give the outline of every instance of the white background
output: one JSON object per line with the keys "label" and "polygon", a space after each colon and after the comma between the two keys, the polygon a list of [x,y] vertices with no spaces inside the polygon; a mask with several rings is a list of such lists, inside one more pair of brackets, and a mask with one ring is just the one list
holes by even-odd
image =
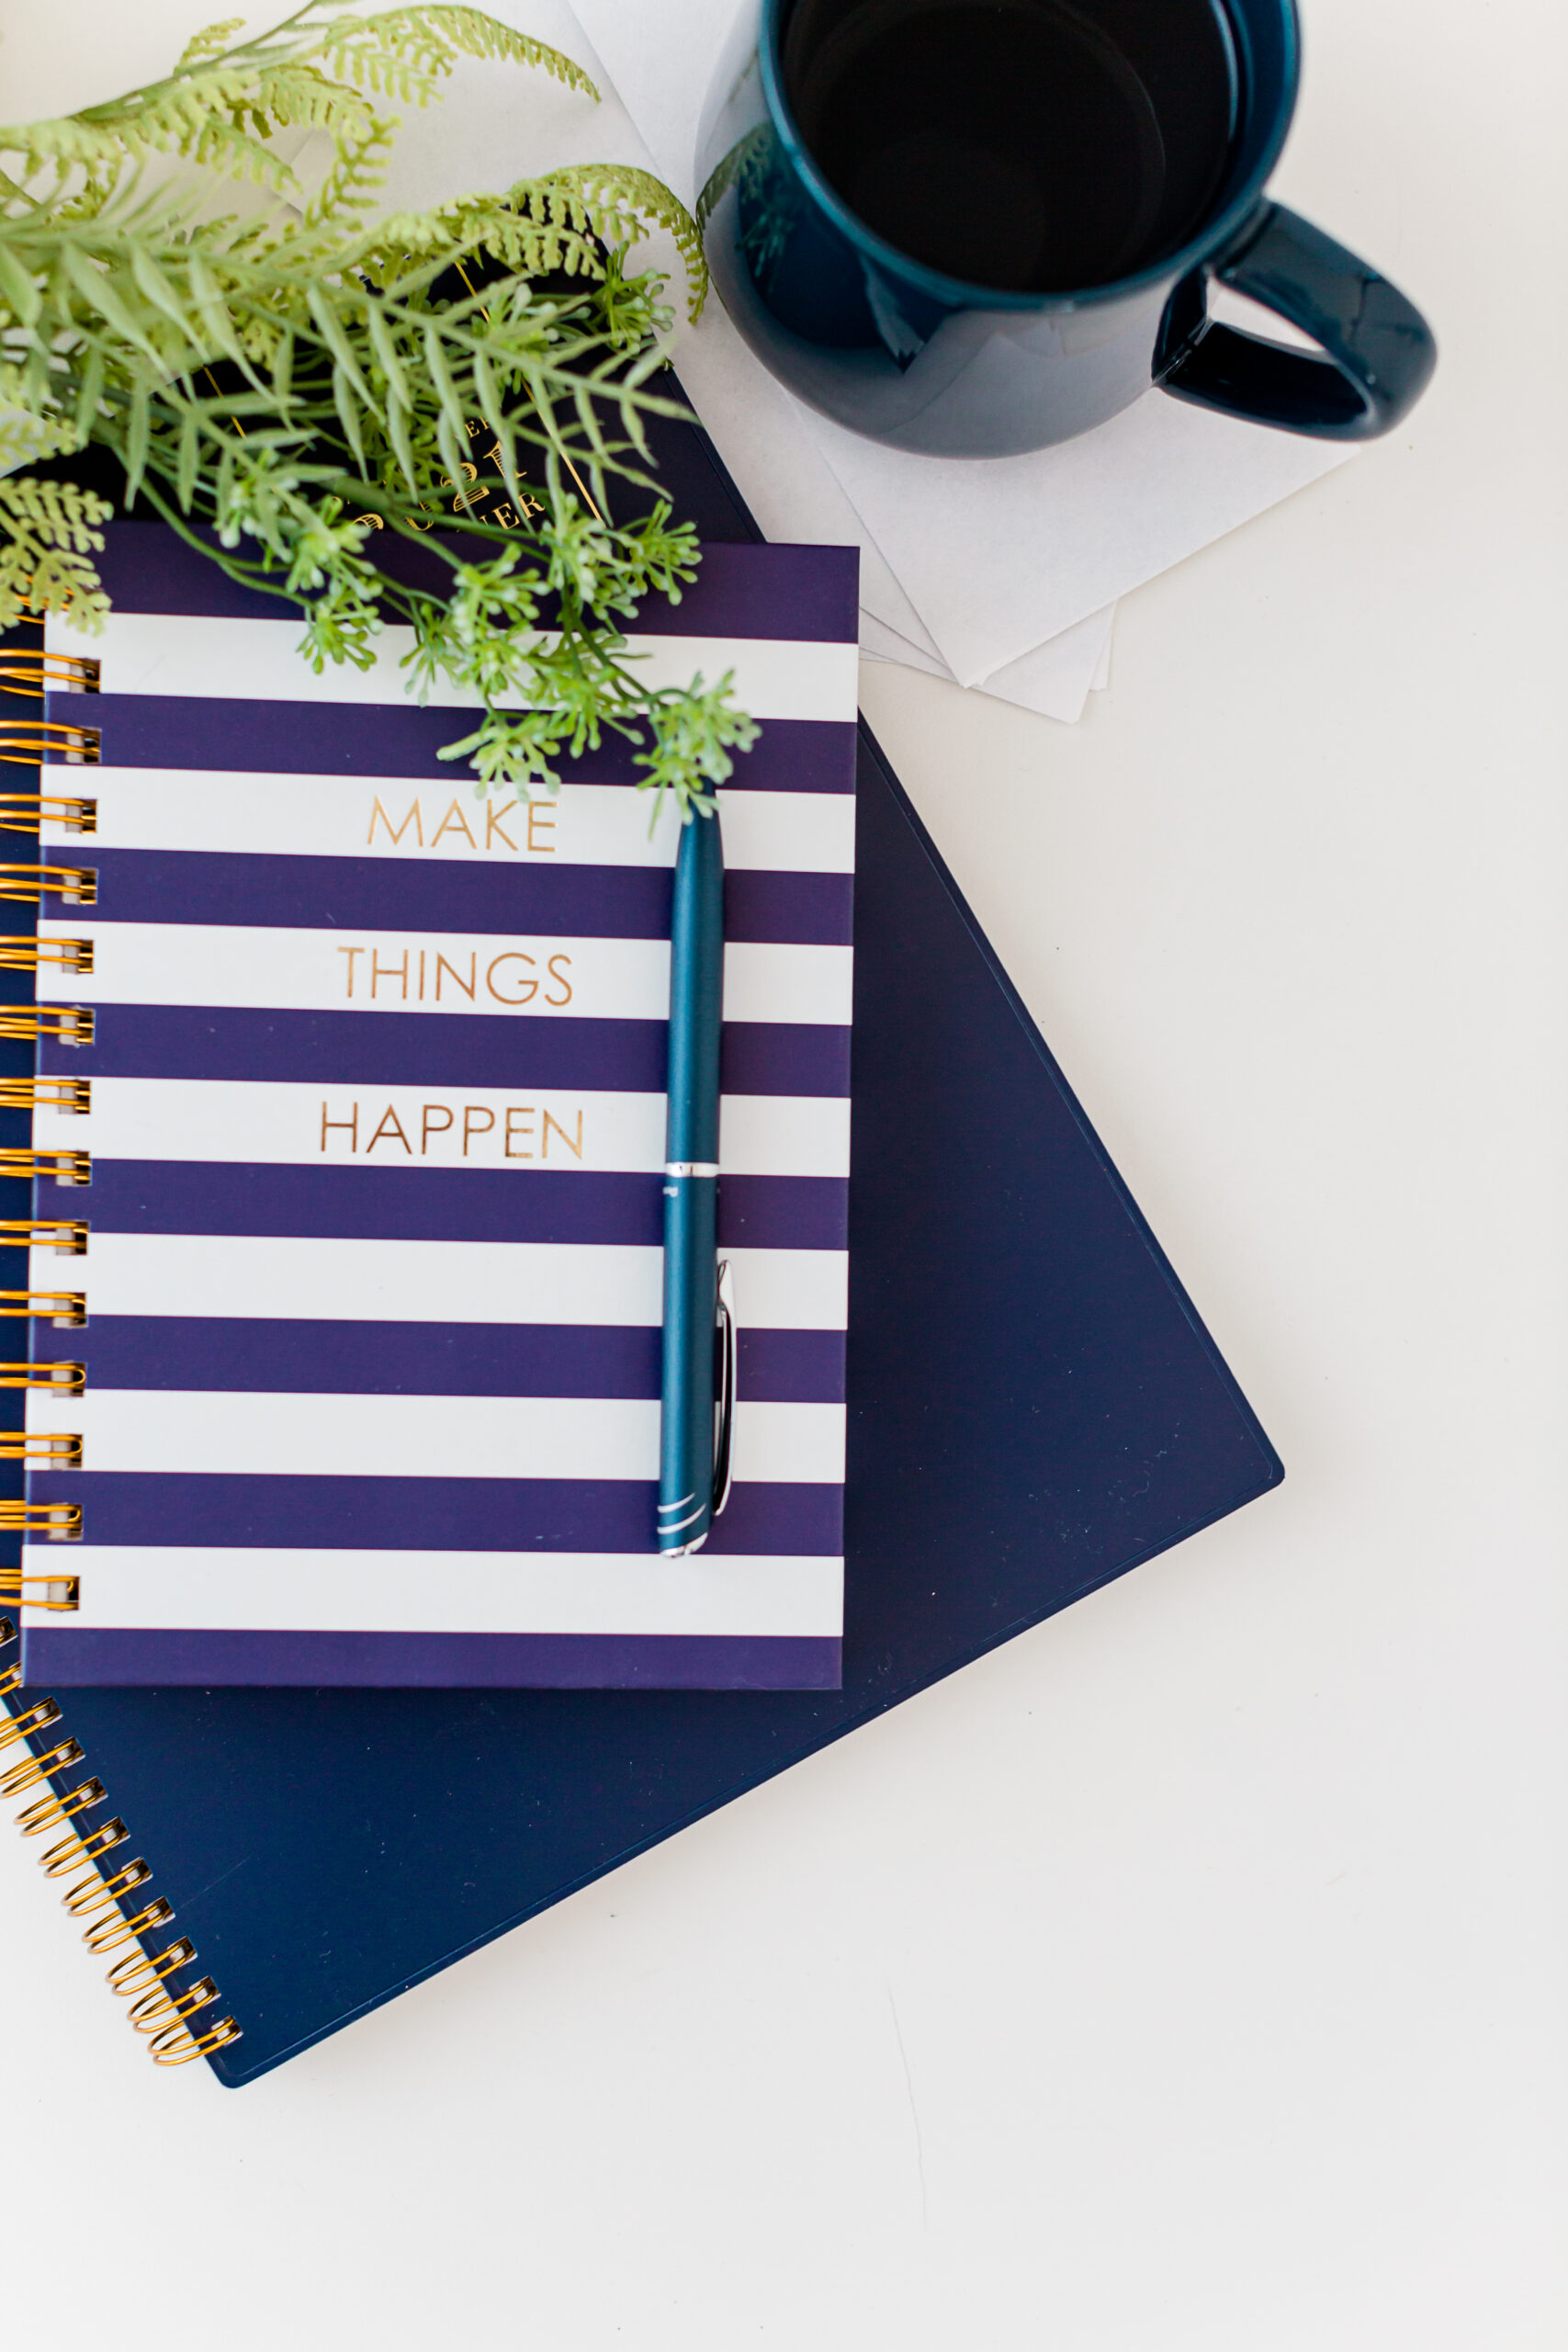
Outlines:
{"label": "white background", "polygon": [[[0,1978],[8,2186],[6,2328],[17,2343],[330,2346],[480,2340],[558,2352],[1049,2346],[1053,2352],[1527,2352],[1564,2341],[1563,1851],[1562,818],[1563,30],[1545,0],[1308,0],[1305,94],[1277,191],[1363,248],[1429,309],[1444,349],[1434,390],[1400,435],[1123,604],[1112,686],[1076,731],[884,667],[863,674],[867,713],[1289,1465],[1283,1488],[250,2088],[226,2094],[199,2068],[155,2076],[23,1846],[0,1849]],[[200,16],[186,6],[6,4],[0,114],[106,96]]]}

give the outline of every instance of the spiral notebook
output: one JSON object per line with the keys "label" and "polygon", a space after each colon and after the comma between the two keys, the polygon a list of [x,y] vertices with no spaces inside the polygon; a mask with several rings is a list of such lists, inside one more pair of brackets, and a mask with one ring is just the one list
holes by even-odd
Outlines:
{"label": "spiral notebook", "polygon": [[669,917],[678,815],[636,789],[635,744],[615,739],[568,766],[558,798],[475,791],[471,771],[439,755],[468,728],[459,701],[411,704],[398,663],[412,633],[389,627],[375,669],[311,674],[276,600],[232,584],[163,525],[116,523],[101,566],[114,605],[101,638],[49,625],[40,863],[23,1663],[29,1682],[835,1689],[840,1672],[857,563],[852,549],[717,546],[682,602],[645,608],[628,647],[652,684],[727,674],[762,730],[720,797],[728,873],[720,1219],[741,1325],[732,1498],[704,1553],[673,1563],[654,1557]]}
{"label": "spiral notebook", "polygon": [[[863,722],[859,731],[845,1634],[841,1687],[834,1691],[302,1690],[20,1686],[14,1621],[0,1618],[0,1802],[19,1801],[26,1842],[161,2065],[207,2059],[224,2086],[245,2085],[693,1822],[1278,1484],[1278,1458]],[[708,539],[754,540],[755,527],[701,431],[656,420],[660,474]],[[21,1143],[25,1050],[0,1024],[0,1148]],[[0,1392],[0,1426],[15,1429],[24,1396]],[[15,1001],[20,972],[0,967],[0,1001]]]}

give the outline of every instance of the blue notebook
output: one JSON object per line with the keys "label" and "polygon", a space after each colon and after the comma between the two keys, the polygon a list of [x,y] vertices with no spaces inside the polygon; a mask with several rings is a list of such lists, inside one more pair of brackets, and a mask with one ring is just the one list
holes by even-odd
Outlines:
{"label": "blue notebook", "polygon": [[[120,1816],[129,1835],[99,1865],[107,1880],[123,1855],[149,1866],[122,1887],[106,1930],[137,1998],[162,1998],[153,1973],[168,1952],[167,1996],[214,1987],[156,2052],[171,2063],[202,2052],[228,2086],[252,2079],[675,1831],[1276,1485],[1281,1465],[864,726],[859,739],[845,1617],[841,1689],[819,1692],[106,1689],[13,1690],[6,1704],[30,1726],[9,1795],[59,1805],[90,1773],[106,1792],[61,1833]],[[694,433],[671,438],[664,468],[711,539],[756,536],[705,443]]]}
{"label": "blue notebook", "polygon": [[441,757],[473,718],[451,689],[413,705],[399,664],[414,633],[389,626],[369,670],[309,671],[288,607],[231,581],[162,523],[112,523],[99,566],[114,606],[97,635],[49,622],[47,722],[98,751],[94,765],[49,768],[60,812],[43,821],[40,945],[74,964],[40,967],[33,1291],[78,1303],[32,1321],[28,1575],[71,1566],[71,1607],[24,1611],[23,1667],[29,1682],[833,1689],[840,1673],[858,559],[852,548],[717,545],[679,602],[652,597],[627,628],[627,655],[651,684],[727,677],[761,730],[717,796],[727,871],[719,1238],[741,1333],[729,1502],[700,1555],[655,1558],[671,884],[681,819],[637,788],[634,745],[616,734],[574,761],[558,796],[475,792],[471,772]]}

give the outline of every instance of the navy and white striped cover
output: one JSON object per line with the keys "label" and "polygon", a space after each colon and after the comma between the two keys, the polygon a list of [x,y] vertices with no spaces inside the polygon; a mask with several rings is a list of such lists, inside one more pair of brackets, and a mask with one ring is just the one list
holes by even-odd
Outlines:
{"label": "navy and white striped cover", "polygon": [[38,1327],[35,1355],[86,1363],[80,1399],[28,1395],[28,1430],[82,1433],[84,1469],[31,1475],[30,1499],[82,1503],[81,1544],[34,1544],[28,1566],[80,1575],[79,1613],[28,1612],[28,1678],[70,1681],[837,1688],[840,1664],[857,578],[854,550],[725,545],[707,549],[699,586],[630,639],[657,680],[734,671],[737,696],[764,725],[721,800],[728,865],[721,1243],[734,1264],[741,1332],[733,1499],[702,1555],[676,1563],[653,1555],[660,1306],[660,1207],[672,816],[654,829],[625,743],[575,763],[557,803],[474,797],[472,774],[435,756],[464,721],[403,698],[395,630],[376,672],[310,674],[286,607],[233,587],[160,526],[115,525],[105,565],[116,608],[100,639],[51,627],[50,645],[102,660],[101,695],[51,695],[51,715],[101,728],[103,765],[71,776],[99,806],[96,838],[46,829],[44,856],[97,869],[96,906],[45,902],[43,933],[96,942],[92,976],[53,976],[39,994],[97,1008],[92,1046],[42,1045],[39,1071],[92,1078],[91,1114],[36,1114],[35,1145],[91,1151],[90,1189],[39,1183],[38,1214],[89,1218],[85,1260],[34,1252],[33,1288],[85,1290],[87,1328]]}

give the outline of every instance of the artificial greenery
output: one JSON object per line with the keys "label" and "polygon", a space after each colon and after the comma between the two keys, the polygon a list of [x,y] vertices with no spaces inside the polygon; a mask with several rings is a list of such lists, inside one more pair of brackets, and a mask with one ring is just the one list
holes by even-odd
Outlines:
{"label": "artificial greenery", "polygon": [[[647,783],[702,807],[755,731],[723,681],[649,691],[616,628],[650,592],[678,597],[699,560],[694,533],[660,497],[637,519],[615,521],[614,499],[657,490],[643,420],[684,413],[655,388],[671,317],[658,274],[626,274],[626,253],[649,221],[674,235],[694,316],[707,284],[696,224],[660,181],[623,165],[574,166],[419,212],[374,213],[396,124],[385,102],[425,103],[462,55],[537,68],[597,98],[592,81],[571,60],[467,6],[419,6],[364,16],[310,0],[268,34],[239,42],[240,18],[198,33],[167,78],[66,118],[0,130],[0,464],[102,447],[124,469],[124,494],[205,548],[231,576],[299,605],[309,661],[370,665],[385,618],[411,625],[410,683],[420,693],[445,680],[483,702],[479,728],[444,755],[469,757],[479,784],[554,785],[556,760],[597,745],[605,726],[640,734]],[[107,605],[91,562],[111,506],[86,486],[34,475],[0,480],[0,625],[51,610],[93,628]],[[278,213],[298,185],[268,139],[293,128],[331,133],[335,161],[301,218]],[[401,539],[437,551],[439,569],[397,562]],[[207,218],[225,181],[232,209]]]}

